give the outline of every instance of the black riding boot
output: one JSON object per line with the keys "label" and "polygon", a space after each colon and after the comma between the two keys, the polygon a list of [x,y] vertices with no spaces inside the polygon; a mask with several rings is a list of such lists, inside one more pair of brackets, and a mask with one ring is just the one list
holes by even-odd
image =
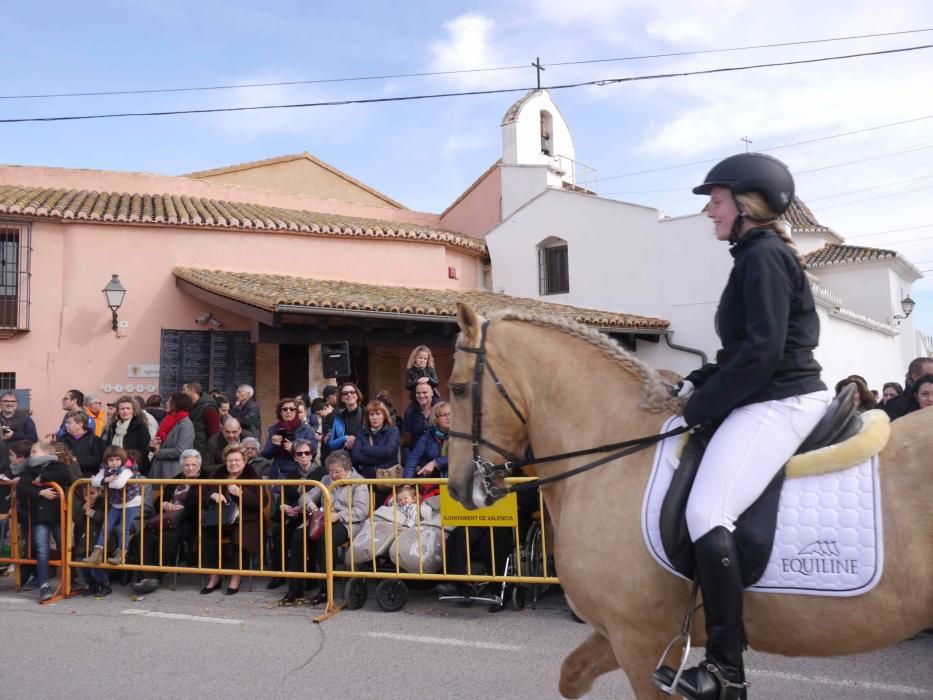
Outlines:
{"label": "black riding boot", "polygon": [[705,660],[698,666],[684,671],[679,682],[677,691],[690,700],[745,700],[747,696],[742,656],[744,645],[742,606],[743,587],[737,549],[733,533],[719,525],[694,543],[696,558],[696,569],[702,594],[706,623],[707,639]]}

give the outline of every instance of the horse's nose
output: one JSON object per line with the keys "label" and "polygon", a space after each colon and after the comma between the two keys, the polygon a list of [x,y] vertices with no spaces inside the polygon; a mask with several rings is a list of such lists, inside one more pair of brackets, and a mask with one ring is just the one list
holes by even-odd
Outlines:
{"label": "horse's nose", "polygon": [[458,502],[461,501],[459,487],[452,481],[448,481],[448,492],[451,497]]}

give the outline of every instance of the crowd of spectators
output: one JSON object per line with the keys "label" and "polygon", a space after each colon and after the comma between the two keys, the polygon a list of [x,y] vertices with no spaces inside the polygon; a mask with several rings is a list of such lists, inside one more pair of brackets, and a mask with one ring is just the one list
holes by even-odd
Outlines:
{"label": "crowd of spectators", "polygon": [[[49,554],[62,548],[61,501],[55,483],[66,493],[71,482],[85,477],[89,483],[75,491],[73,511],[65,516],[73,532],[73,558],[96,566],[76,568],[75,585],[84,595],[109,595],[114,571],[103,566],[136,563],[151,566],[195,565],[204,568],[249,569],[268,540],[271,571],[323,570],[323,540],[304,543],[305,525],[321,506],[320,493],[310,487],[239,485],[237,479],[291,479],[328,484],[337,479],[385,476],[445,476],[450,407],[438,397],[438,382],[430,349],[420,346],[412,352],[405,376],[412,400],[401,426],[388,390],[367,403],[361,389],[352,382],[324,386],[320,397],[284,397],[276,405],[274,420],[264,428],[252,386],[238,386],[234,402],[218,391],[206,391],[198,382],[187,382],[163,402],[161,397],[121,396],[107,404],[74,388],[62,398],[63,418],[55,430],[40,437],[29,411],[20,409],[15,391],[0,395],[0,478],[16,484],[16,490],[0,488],[0,513],[16,507],[21,532],[12,533],[38,565],[22,567],[23,590],[38,590],[41,601],[51,598]],[[346,524],[362,522],[370,513],[368,489],[336,489],[333,494],[333,541],[335,550],[350,537]],[[162,575],[144,574],[135,585],[140,591],[157,588]],[[290,579],[289,601],[303,596],[304,580]],[[221,587],[221,576],[212,575],[200,591],[206,595]],[[239,591],[240,577],[231,575],[224,592],[231,596]],[[206,477],[226,482],[218,486],[189,484]],[[268,496],[263,529],[261,489]],[[269,589],[285,584],[285,576],[271,579]],[[147,484],[129,482],[139,478],[164,481]],[[143,545],[132,546],[143,530]]]}
{"label": "crowd of spectators", "polygon": [[[323,571],[324,539],[304,541],[321,503],[318,489],[291,486],[268,489],[269,512],[263,529],[260,487],[236,483],[247,479],[290,479],[327,484],[339,479],[399,477],[406,479],[446,477],[451,408],[440,396],[431,350],[421,345],[411,353],[405,378],[410,400],[399,421],[391,396],[383,390],[369,403],[358,385],[349,381],[324,387],[320,397],[284,397],[276,403],[274,420],[263,430],[261,413],[251,386],[238,386],[234,402],[218,392],[206,392],[200,384],[188,381],[162,404],[162,398],[122,396],[106,404],[73,388],[62,397],[63,419],[58,427],[41,439],[29,411],[20,409],[15,391],[0,393],[0,479],[17,483],[14,500],[8,488],[0,489],[0,514],[16,507],[21,532],[8,534],[28,545],[37,565],[23,567],[24,590],[38,590],[41,601],[52,597],[48,574],[52,541],[61,549],[59,496],[52,483],[65,490],[76,479],[89,478],[89,486],[77,491],[73,513],[67,514],[74,533],[74,557],[92,564],[139,562],[149,566],[173,566],[182,562],[207,568],[248,569],[268,540],[267,566],[271,571]],[[892,420],[933,405],[933,358],[923,357],[911,361],[903,384],[886,382],[879,393],[857,374],[837,382],[836,392],[853,383],[858,411],[882,408]],[[370,512],[370,501],[340,487],[333,492],[333,552],[349,539],[349,524],[363,522]],[[112,569],[81,567],[75,581],[87,595],[109,595]],[[482,546],[457,530],[447,540],[448,571],[456,573],[464,566],[465,551]],[[195,486],[185,483],[142,486],[128,482],[130,478],[171,480],[223,479],[221,486]],[[304,597],[305,579],[288,577],[287,603]],[[221,587],[221,576],[212,574],[200,592],[207,595]],[[149,591],[159,585],[159,577],[147,574],[135,585]],[[144,527],[149,533],[138,553],[130,543],[133,537]],[[240,578],[232,575],[224,592],[229,595],[239,592]],[[286,584],[286,577],[278,576],[267,583],[270,590]],[[316,586],[310,599],[319,601],[324,590]],[[496,542],[495,550],[508,551],[508,545]]]}

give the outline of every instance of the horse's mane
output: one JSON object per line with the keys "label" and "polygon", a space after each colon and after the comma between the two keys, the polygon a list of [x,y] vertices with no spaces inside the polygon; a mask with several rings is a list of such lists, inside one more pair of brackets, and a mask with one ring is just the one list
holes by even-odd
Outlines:
{"label": "horse's mane", "polygon": [[673,384],[667,380],[657,371],[651,368],[607,335],[593,328],[584,325],[566,317],[554,315],[538,315],[527,312],[508,309],[490,314],[490,320],[507,320],[523,322],[564,333],[596,347],[611,360],[619,365],[628,373],[639,379],[642,384],[642,393],[641,408],[650,412],[680,413],[684,402],[671,396],[670,390]]}

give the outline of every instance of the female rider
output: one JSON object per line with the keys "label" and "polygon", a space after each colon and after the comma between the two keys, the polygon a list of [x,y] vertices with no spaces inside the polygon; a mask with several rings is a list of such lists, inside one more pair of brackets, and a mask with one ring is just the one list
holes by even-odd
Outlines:
{"label": "female rider", "polygon": [[[734,264],[717,311],[716,326],[722,345],[715,362],[694,371],[683,382],[678,395],[688,399],[683,414],[688,426],[718,426],[702,459],[687,505],[686,520],[695,552],[697,576],[702,593],[707,635],[706,657],[700,665],[683,672],[676,692],[694,700],[737,700],[747,698],[743,661],[742,582],[734,534],[735,520],[751,505],[794,453],[825,412],[829,395],[820,377],[821,368],[812,355],[819,338],[819,322],[807,277],[785,223],[778,220],[794,200],[794,181],[786,166],[774,157],[747,152],[727,158],[715,166],[694,193],[710,196],[707,214],[714,222],[716,239],[730,242]],[[664,668],[658,672],[659,680],[672,681],[674,672]]]}

